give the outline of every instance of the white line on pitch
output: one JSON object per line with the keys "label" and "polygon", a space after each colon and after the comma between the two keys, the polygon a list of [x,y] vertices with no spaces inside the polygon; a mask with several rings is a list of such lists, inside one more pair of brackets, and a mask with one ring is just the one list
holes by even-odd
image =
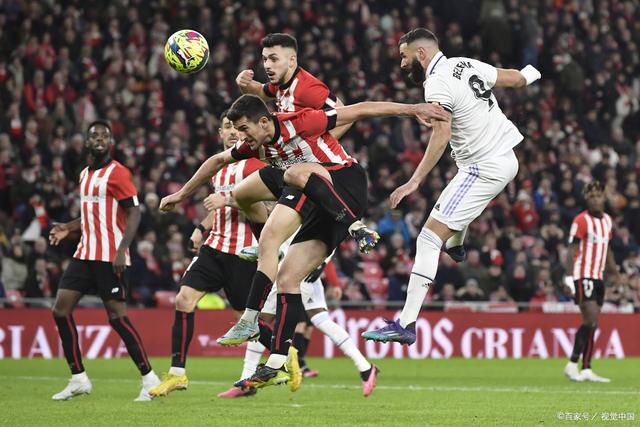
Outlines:
{"label": "white line on pitch", "polygon": [[[467,386],[420,386],[416,385],[402,386],[378,385],[376,388],[380,390],[386,390],[401,391],[405,390],[416,391],[439,392],[500,393],[548,393],[571,394],[590,394],[621,395],[640,395],[640,390],[625,390],[624,389],[610,390],[580,389],[578,384],[575,388],[554,389],[552,388],[530,387],[487,387],[479,386],[475,387]],[[37,381],[63,381],[68,380],[68,377],[36,376],[12,376],[2,375],[0,379],[14,380]],[[303,388],[330,389],[360,389],[361,386],[341,384],[311,384],[305,383]],[[140,383],[139,379],[130,379],[100,378],[91,380],[94,382],[125,383]],[[204,385],[227,385],[231,382],[221,381],[216,381],[194,380],[189,384]]]}

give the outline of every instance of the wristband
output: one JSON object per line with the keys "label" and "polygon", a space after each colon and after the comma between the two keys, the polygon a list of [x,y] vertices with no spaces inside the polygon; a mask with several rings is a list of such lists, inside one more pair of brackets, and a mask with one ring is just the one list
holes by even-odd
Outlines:
{"label": "wristband", "polygon": [[541,78],[541,74],[536,68],[531,65],[528,65],[521,69],[520,72],[526,80],[526,84],[529,85]]}
{"label": "wristband", "polygon": [[574,282],[572,276],[565,276],[564,278],[564,282],[565,286],[569,287],[571,291],[572,295],[575,294],[575,287]]}
{"label": "wristband", "polygon": [[196,228],[200,230],[203,235],[207,233],[207,231],[205,227],[201,224],[201,223],[197,225]]}

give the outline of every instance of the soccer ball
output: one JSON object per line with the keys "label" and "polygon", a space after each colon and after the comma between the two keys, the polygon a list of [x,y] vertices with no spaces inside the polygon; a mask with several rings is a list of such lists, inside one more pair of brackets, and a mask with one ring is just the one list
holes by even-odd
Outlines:
{"label": "soccer ball", "polygon": [[204,36],[194,30],[185,29],[176,32],[170,36],[165,45],[164,55],[167,62],[170,66],[180,73],[189,74],[200,71],[207,63],[209,56],[209,46]]}

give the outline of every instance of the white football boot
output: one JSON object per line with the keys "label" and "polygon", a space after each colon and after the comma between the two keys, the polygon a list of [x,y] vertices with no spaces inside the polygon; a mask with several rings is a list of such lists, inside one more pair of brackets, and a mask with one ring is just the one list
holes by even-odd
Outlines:
{"label": "white football boot", "polygon": [[149,401],[153,400],[153,396],[148,392],[153,388],[160,385],[161,381],[155,373],[156,372],[152,371],[146,375],[142,379],[142,388],[138,396],[134,401],[139,402]]}
{"label": "white football boot", "polygon": [[581,381],[596,382],[606,383],[610,383],[611,381],[610,379],[599,376],[596,374],[590,369],[584,369],[579,373],[579,378],[581,378]]}
{"label": "white football boot", "polygon": [[68,384],[62,391],[53,395],[52,398],[53,400],[60,401],[68,400],[76,396],[87,394],[90,394],[92,390],[92,384],[85,372],[81,374],[73,375]]}

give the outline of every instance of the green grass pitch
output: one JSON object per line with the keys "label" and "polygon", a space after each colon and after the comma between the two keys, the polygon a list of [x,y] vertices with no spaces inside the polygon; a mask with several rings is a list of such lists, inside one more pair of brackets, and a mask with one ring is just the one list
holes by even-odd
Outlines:
{"label": "green grass pitch", "polygon": [[[0,426],[21,426],[32,425],[55,426],[96,425],[122,426],[135,425],[293,426],[394,425],[402,426],[541,425],[629,425],[640,423],[640,364],[638,359],[612,360],[595,360],[594,367],[596,372],[613,380],[611,384],[571,383],[561,375],[566,360],[469,360],[461,359],[439,360],[381,360],[377,362],[382,371],[374,394],[366,399],[362,397],[359,376],[348,359],[310,359],[309,365],[321,372],[318,378],[305,380],[297,393],[290,393],[285,386],[262,389],[256,397],[228,400],[217,399],[215,394],[228,388],[240,373],[242,360],[193,358],[188,361],[189,389],[147,403],[133,403],[140,387],[140,379],[131,361],[124,359],[86,361],[86,368],[93,382],[93,394],[64,402],[54,402],[49,398],[67,384],[68,372],[63,360],[0,360]],[[167,371],[169,360],[157,358],[152,361],[157,373]],[[635,421],[612,421],[613,414],[634,414]],[[580,414],[581,420],[565,420],[567,414]]]}

